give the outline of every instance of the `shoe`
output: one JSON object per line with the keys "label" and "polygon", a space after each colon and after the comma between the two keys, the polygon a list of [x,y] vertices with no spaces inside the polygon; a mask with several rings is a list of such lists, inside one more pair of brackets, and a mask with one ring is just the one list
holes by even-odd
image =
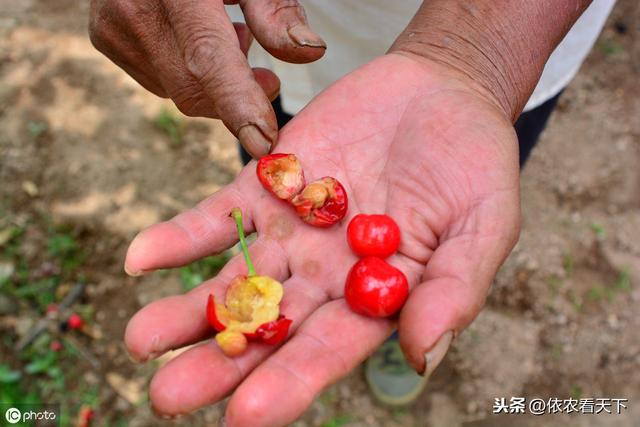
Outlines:
{"label": "shoe", "polygon": [[428,378],[418,375],[406,361],[399,344],[396,332],[365,362],[365,377],[370,388],[375,397],[384,404],[399,406],[407,405],[414,401],[425,388]]}

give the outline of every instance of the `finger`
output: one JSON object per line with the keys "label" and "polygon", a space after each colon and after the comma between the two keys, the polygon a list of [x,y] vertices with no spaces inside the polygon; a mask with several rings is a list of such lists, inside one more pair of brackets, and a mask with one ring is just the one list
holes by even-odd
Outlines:
{"label": "finger", "polygon": [[[205,308],[209,294],[213,294],[219,301],[224,299],[224,293],[227,286],[236,275],[247,274],[247,268],[242,255],[238,254],[228,263],[215,278],[207,281],[187,294],[163,298],[144,307],[129,321],[125,334],[125,343],[132,357],[141,361],[152,359],[169,350],[174,349],[200,341],[214,332],[206,321]],[[288,276],[287,258],[279,245],[272,240],[258,239],[249,249],[256,268],[259,273],[284,281]]]}
{"label": "finger", "polygon": [[[251,343],[247,352],[238,357],[232,358],[226,357],[214,342],[206,342],[184,352],[161,368],[154,377],[150,385],[150,398],[155,411],[161,414],[172,415],[187,413],[220,400],[225,397],[262,361],[276,350],[277,346]],[[323,292],[318,292],[316,287],[309,286],[309,282],[303,282],[293,276],[289,281],[284,283],[285,295],[281,309],[286,316],[292,319],[291,334],[303,322],[306,317],[325,301]]]}
{"label": "finger", "polygon": [[251,172],[246,168],[236,180],[200,203],[194,208],[180,214],[168,221],[153,225],[137,235],[129,246],[125,260],[125,270],[129,275],[136,276],[158,269],[182,266],[206,256],[219,253],[233,246],[238,240],[237,232],[234,220],[229,215],[234,206],[240,208],[243,213],[243,221],[246,233],[254,232],[251,208],[248,201],[258,197],[253,194],[258,188],[249,183]]}
{"label": "finger", "polygon": [[310,29],[303,8],[297,0],[243,0],[239,2],[248,25],[259,43],[271,54],[277,58],[292,63],[306,63],[314,61],[322,57],[326,49],[326,45],[323,39]]}
{"label": "finger", "polygon": [[189,7],[184,7],[184,2],[180,0],[164,0],[168,19],[172,26],[176,39],[177,45],[187,69],[210,99],[214,101],[214,109],[216,114],[240,141],[250,154],[255,157],[261,157],[269,152],[277,139],[277,124],[275,115],[268,98],[257,82],[240,47],[234,28],[227,15],[222,2],[215,0],[206,0],[190,3]]}
{"label": "finger", "polygon": [[228,404],[225,417],[226,426],[235,427],[251,426],[251,427],[287,425],[296,419],[313,401],[324,388],[346,375],[359,364],[380,344],[392,333],[393,325],[392,321],[359,316],[351,311],[343,299],[338,299],[326,304],[310,316],[287,343],[250,374],[234,393]]}
{"label": "finger", "polygon": [[250,30],[246,24],[242,23],[235,22],[231,25],[233,25],[235,31],[238,39],[240,50],[247,56],[248,52],[253,40],[253,36]]}
{"label": "finger", "polygon": [[[270,102],[276,99],[280,90],[280,80],[271,70],[258,67],[252,69],[255,80],[267,96]],[[246,56],[253,40],[253,36],[247,25],[243,23],[235,23],[234,21],[233,25],[237,35],[241,50]]]}
{"label": "finger", "polygon": [[267,96],[270,102],[276,99],[280,92],[280,81],[275,73],[268,69],[256,67],[252,69],[254,77]]}
{"label": "finger", "polygon": [[517,199],[515,203],[508,201],[500,204],[500,215],[489,215],[490,220],[472,220],[477,211],[464,220],[465,224],[477,224],[479,228],[473,231],[464,230],[443,242],[435,251],[426,267],[423,282],[412,291],[401,313],[399,321],[399,332],[400,344],[410,364],[421,374],[430,375],[443,358],[453,337],[467,326],[477,315],[484,304],[491,283],[497,271],[517,241],[519,213]]}

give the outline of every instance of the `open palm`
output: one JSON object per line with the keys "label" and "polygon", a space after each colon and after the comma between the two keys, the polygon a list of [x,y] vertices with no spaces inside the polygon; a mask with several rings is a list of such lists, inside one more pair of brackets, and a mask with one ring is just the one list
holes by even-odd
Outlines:
{"label": "open palm", "polygon": [[[130,246],[126,262],[127,272],[137,273],[182,265],[233,246],[237,240],[230,210],[237,205],[245,212],[245,227],[259,234],[250,250],[258,273],[279,279],[286,289],[281,311],[294,321],[289,340],[279,348],[254,343],[242,357],[228,359],[211,340],[198,344],[162,367],[151,382],[150,396],[155,409],[165,415],[183,414],[233,394],[227,408],[226,423],[232,426],[266,426],[287,424],[299,416],[323,388],[340,378],[364,360],[397,326],[407,359],[419,372],[425,369],[424,353],[447,331],[459,332],[476,316],[484,301],[492,278],[517,239],[519,213],[517,145],[514,130],[497,107],[446,67],[407,55],[388,54],[346,76],[315,99],[282,131],[276,151],[296,153],[302,164],[308,181],[330,174],[340,180],[349,195],[349,211],[343,222],[328,229],[317,229],[302,222],[288,206],[265,192],[255,176],[255,161],[247,165],[235,181],[188,212],[143,231]],[[402,231],[401,251],[388,260],[406,274],[413,289],[398,321],[366,318],[352,313],[343,299],[344,279],[356,259],[349,249],[345,237],[349,219],[359,213],[386,213],[395,219]],[[134,316],[127,327],[126,345],[136,359],[147,360],[169,350],[195,343],[213,335],[204,315],[208,293],[221,297],[232,277],[247,271],[239,255],[216,277],[187,294],[162,299],[147,306]]]}

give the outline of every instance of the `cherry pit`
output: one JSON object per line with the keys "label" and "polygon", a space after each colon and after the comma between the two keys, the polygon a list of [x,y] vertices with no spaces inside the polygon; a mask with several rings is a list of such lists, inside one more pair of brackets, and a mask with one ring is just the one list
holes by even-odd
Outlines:
{"label": "cherry pit", "polygon": [[258,179],[266,190],[276,197],[291,204],[299,217],[308,224],[318,227],[328,227],[340,221],[346,214],[348,207],[348,199],[345,189],[337,179],[327,176],[306,184],[303,170],[299,161],[294,154],[277,153],[265,156],[258,161],[257,170]]}
{"label": "cherry pit", "polygon": [[[232,358],[243,354],[251,341],[277,346],[287,338],[292,321],[279,312],[284,292],[283,285],[271,277],[257,275],[249,254],[245,238],[241,210],[235,207],[230,215],[234,220],[248,271],[248,275],[239,275],[232,279],[226,291],[223,303],[217,302],[213,294],[209,295],[206,306],[206,317],[211,327],[217,331],[215,340],[224,354]],[[400,310],[408,297],[409,289],[407,278],[402,271],[388,263],[385,259],[397,252],[401,242],[400,229],[393,219],[386,215],[372,215],[358,214],[350,222],[347,228],[347,242],[355,254],[361,257],[350,270],[346,278],[344,294],[349,307],[358,314],[373,317],[391,317]],[[290,204],[301,219],[312,226],[329,227],[345,217],[348,207],[347,193],[339,181],[332,177],[324,177],[307,184],[302,167],[295,155],[279,153],[266,156],[258,160],[257,175],[262,185],[274,196]]]}
{"label": "cherry pit", "polygon": [[209,295],[206,308],[206,316],[210,325],[218,332],[214,338],[221,349],[226,355],[231,357],[240,355],[246,351],[250,340],[272,345],[278,344],[286,339],[292,321],[280,313],[279,305],[283,297],[283,287],[279,282],[267,276],[261,276],[257,275],[249,254],[245,238],[241,210],[235,207],[231,214],[235,221],[242,250],[248,270],[248,275],[239,275],[232,280],[225,294],[224,304],[217,303],[213,295]]}

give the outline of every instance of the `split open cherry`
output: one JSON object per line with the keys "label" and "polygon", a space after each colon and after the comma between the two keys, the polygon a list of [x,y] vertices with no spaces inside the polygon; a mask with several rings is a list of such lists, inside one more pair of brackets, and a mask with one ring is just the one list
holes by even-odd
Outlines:
{"label": "split open cherry", "polygon": [[259,180],[265,189],[278,198],[291,203],[300,217],[310,225],[321,227],[328,227],[339,221],[345,216],[348,206],[348,198],[343,186],[334,177],[324,177],[305,186],[305,177],[300,163],[294,154],[277,153],[262,157],[258,162],[256,171]]}
{"label": "split open cherry", "polygon": [[329,227],[344,218],[348,208],[348,199],[343,186],[335,178],[329,177],[324,177],[309,184],[296,196],[291,201],[298,215],[306,222],[314,226],[321,227]]}
{"label": "split open cherry", "polygon": [[394,220],[387,215],[379,214],[370,215],[362,214],[357,214],[350,222],[347,229],[347,241],[354,253],[362,257],[371,256],[386,258],[393,254],[398,250],[401,239],[400,229]]}
{"label": "split open cherry", "polygon": [[344,291],[346,301],[354,312],[371,317],[388,317],[400,310],[408,296],[409,288],[406,276],[399,270],[380,258],[374,257],[365,257],[356,262],[348,274]]}
{"label": "split open cherry", "polygon": [[279,282],[267,276],[258,276],[249,255],[242,224],[242,214],[238,208],[233,208],[232,215],[235,219],[242,249],[248,269],[248,276],[239,275],[232,280],[226,292],[224,304],[216,303],[213,295],[209,295],[206,310],[208,322],[218,333],[215,338],[217,343],[225,354],[232,357],[242,354],[247,348],[249,339],[273,345],[280,343],[287,337],[289,328],[292,322],[280,314],[279,305],[283,296],[283,287]]}
{"label": "split open cherry", "polygon": [[257,175],[263,187],[277,197],[283,200],[289,201],[303,189],[305,185],[305,180],[302,168],[296,156],[292,154],[277,153],[268,155],[261,158],[258,162],[257,169]]}

